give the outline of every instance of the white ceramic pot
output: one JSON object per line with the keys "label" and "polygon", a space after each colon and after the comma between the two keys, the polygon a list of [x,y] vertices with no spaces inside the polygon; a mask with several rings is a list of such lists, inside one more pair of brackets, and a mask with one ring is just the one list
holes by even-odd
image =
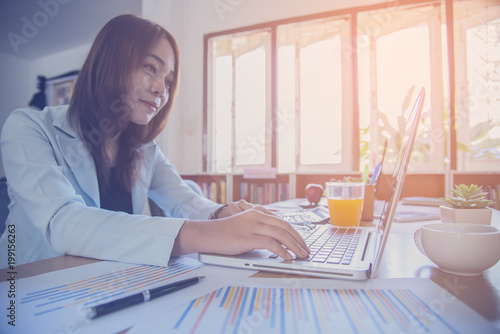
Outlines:
{"label": "white ceramic pot", "polygon": [[447,206],[440,206],[441,221],[444,223],[461,223],[474,224],[491,225],[492,215],[492,211],[490,208],[468,209],[458,209]]}

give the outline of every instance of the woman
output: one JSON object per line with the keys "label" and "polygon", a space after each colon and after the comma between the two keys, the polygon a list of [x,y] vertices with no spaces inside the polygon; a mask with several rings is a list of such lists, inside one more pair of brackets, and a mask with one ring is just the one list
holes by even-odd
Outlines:
{"label": "woman", "polygon": [[[166,266],[171,256],[200,252],[236,254],[256,249],[267,249],[286,259],[292,259],[285,247],[300,257],[306,257],[309,251],[304,241],[291,226],[263,208],[241,201],[222,206],[196,194],[183,181],[153,140],[165,127],[177,86],[179,70],[179,55],[175,40],[167,31],[152,22],[130,15],[122,15],[109,21],[99,33],[79,74],[69,106],[49,107],[41,111],[22,109],[14,111],[6,122],[2,131],[1,148],[11,201],[10,212],[6,224],[11,232],[5,233],[0,241],[0,257],[4,268],[13,257],[16,265],[64,254],[127,262]],[[149,195],[166,212],[169,218],[141,215]]]}

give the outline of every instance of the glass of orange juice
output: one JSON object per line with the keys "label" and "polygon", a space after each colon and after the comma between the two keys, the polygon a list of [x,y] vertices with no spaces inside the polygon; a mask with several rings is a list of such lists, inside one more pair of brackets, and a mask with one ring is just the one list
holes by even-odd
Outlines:
{"label": "glass of orange juice", "polygon": [[365,184],[361,182],[326,182],[326,191],[331,223],[335,226],[349,227],[350,226],[359,226],[362,212],[364,195]]}

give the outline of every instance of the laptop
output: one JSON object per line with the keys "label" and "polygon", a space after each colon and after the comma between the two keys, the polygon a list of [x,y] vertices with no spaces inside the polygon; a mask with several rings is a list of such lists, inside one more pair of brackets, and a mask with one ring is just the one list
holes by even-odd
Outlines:
{"label": "laptop", "polygon": [[421,117],[426,91],[422,88],[414,104],[406,124],[406,128],[402,136],[403,139],[389,187],[390,193],[383,206],[382,213],[375,226],[367,227],[354,227],[346,228],[333,226],[329,224],[315,224],[311,227],[296,227],[297,231],[302,235],[311,251],[311,255],[306,259],[285,260],[266,250],[256,250],[235,256],[203,253],[198,254],[199,261],[208,264],[230,267],[273,272],[286,273],[319,277],[358,280],[368,279],[374,275],[380,263],[394,218],[408,168],[419,122]]}

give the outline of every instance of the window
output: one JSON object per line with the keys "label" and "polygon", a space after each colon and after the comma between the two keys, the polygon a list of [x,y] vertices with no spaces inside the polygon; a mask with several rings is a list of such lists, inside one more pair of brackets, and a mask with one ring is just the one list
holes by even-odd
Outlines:
{"label": "window", "polygon": [[493,1],[462,1],[454,4],[455,55],[456,73],[456,95],[457,164],[457,170],[483,170],[496,171],[500,170],[500,3]]}
{"label": "window", "polygon": [[[267,23],[246,29],[216,33],[205,36],[206,55],[205,171],[221,173],[241,173],[246,166],[276,167],[280,173],[318,172],[323,173],[362,171],[366,164],[372,170],[381,157],[387,141],[386,162],[389,166],[395,162],[401,139],[401,132],[420,87],[425,87],[427,94],[410,172],[443,172],[450,169],[487,171],[500,170],[500,4],[488,0],[446,1],[404,1],[396,5],[392,2]],[[447,51],[454,45],[453,52]]]}
{"label": "window", "polygon": [[278,112],[277,116],[278,150],[278,166],[280,172],[330,170],[337,168],[350,169],[350,156],[345,148],[350,142],[349,133],[342,130],[348,128],[351,118],[342,116],[346,113],[344,99],[349,99],[349,80],[342,80],[342,39],[349,37],[350,22],[348,18],[329,18],[279,26],[277,30],[278,52]]}
{"label": "window", "polygon": [[380,160],[387,140],[387,148],[384,165],[391,165],[395,162],[401,143],[401,134],[420,87],[425,87],[427,93],[417,141],[413,153],[410,171],[445,171],[445,141],[447,135],[443,128],[444,120],[444,82],[441,45],[442,27],[444,21],[443,8],[438,2],[426,5],[403,7],[392,7],[363,12],[358,15],[358,63],[360,114],[359,124],[360,130],[360,171],[366,163],[372,168]]}
{"label": "window", "polygon": [[237,172],[248,166],[272,166],[269,158],[271,143],[268,135],[270,127],[270,109],[268,101],[269,46],[269,31],[251,31],[245,33],[215,38],[210,41],[211,82],[210,89],[211,106],[210,119],[208,123],[211,142],[210,148],[211,164],[210,169],[216,173]]}

